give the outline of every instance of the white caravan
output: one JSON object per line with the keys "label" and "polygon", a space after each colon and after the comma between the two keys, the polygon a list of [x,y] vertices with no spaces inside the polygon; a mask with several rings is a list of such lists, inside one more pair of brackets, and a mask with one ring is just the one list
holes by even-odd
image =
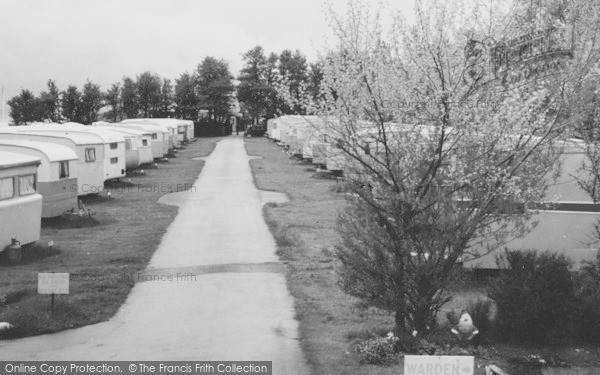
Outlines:
{"label": "white caravan", "polygon": [[113,127],[119,129],[125,129],[141,131],[150,136],[150,144],[153,158],[155,159],[163,157],[169,153],[169,141],[170,131],[165,127],[157,125],[151,124],[121,123],[116,123],[98,122],[93,124],[102,127]]}
{"label": "white caravan", "polygon": [[42,217],[46,218],[59,216],[70,210],[74,210],[78,208],[77,196],[77,177],[74,173],[76,170],[75,166],[78,160],[77,155],[73,150],[66,146],[57,144],[24,140],[18,140],[0,139],[0,150],[8,151],[20,154],[37,157],[41,160],[41,164],[38,169],[37,191],[42,195]]}
{"label": "white caravan", "polygon": [[162,121],[155,119],[127,119],[122,121],[122,123],[129,124],[146,124],[157,125],[168,129],[169,133],[169,149],[178,148],[180,147],[180,144],[178,132],[178,125],[172,122],[168,122]]}
{"label": "white caravan", "polygon": [[68,123],[64,124],[49,124],[25,126],[15,127],[17,132],[26,133],[63,134],[67,135],[74,134],[85,134],[95,138],[103,145],[104,153],[104,177],[105,181],[120,178],[126,176],[126,161],[125,138],[123,135],[115,132],[90,126],[86,126],[76,123]]}
{"label": "white caravan", "polygon": [[22,246],[39,240],[41,231],[42,197],[36,190],[37,170],[42,160],[34,156],[26,155],[0,150],[0,224],[0,252],[4,251],[14,237]]}
{"label": "white caravan", "polygon": [[83,195],[100,193],[103,189],[105,179],[104,166],[105,156],[104,143],[98,139],[98,137],[88,133],[77,133],[65,134],[58,132],[18,132],[11,129],[16,127],[9,127],[0,129],[0,139],[16,139],[64,145],[74,151],[77,155],[78,159],[74,166],[73,175],[77,176],[77,192],[79,196]]}

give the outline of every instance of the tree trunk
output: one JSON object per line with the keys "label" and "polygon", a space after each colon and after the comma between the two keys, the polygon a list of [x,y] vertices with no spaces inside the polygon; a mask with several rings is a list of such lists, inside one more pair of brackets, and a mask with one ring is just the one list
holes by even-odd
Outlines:
{"label": "tree trunk", "polygon": [[407,330],[405,324],[405,310],[403,305],[398,307],[397,308],[395,314],[395,324],[396,336],[398,336],[402,333],[406,332]]}

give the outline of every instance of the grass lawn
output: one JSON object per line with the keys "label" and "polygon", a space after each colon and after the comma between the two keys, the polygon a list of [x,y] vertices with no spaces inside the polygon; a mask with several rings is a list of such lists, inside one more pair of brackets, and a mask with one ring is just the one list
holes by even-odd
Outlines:
{"label": "grass lawn", "polygon": [[[17,265],[9,265],[4,262],[0,265],[0,321],[7,321],[16,327],[10,331],[10,337],[20,337],[52,332],[108,320],[113,316],[127,297],[136,280],[136,273],[144,269],[155,251],[162,236],[177,214],[177,208],[156,203],[161,196],[167,193],[189,189],[205,163],[191,158],[210,155],[215,146],[216,138],[199,138],[197,142],[191,143],[166,162],[142,167],[145,175],[133,174],[116,182],[111,182],[103,193],[95,196],[87,196],[82,199],[85,207],[95,212],[91,219],[64,223],[61,219],[43,222],[41,240],[31,247],[23,250],[23,261]],[[38,272],[71,272],[70,295],[57,295],[54,313],[50,309],[50,295],[37,295],[37,276]],[[49,241],[55,242],[52,248],[47,245]],[[106,196],[109,190],[112,197]]]}
{"label": "grass lawn", "polygon": [[[337,283],[336,271],[337,261],[334,254],[334,248],[339,239],[335,226],[338,213],[344,206],[345,200],[341,181],[318,178],[312,166],[298,161],[282,151],[277,145],[264,138],[250,138],[245,142],[248,154],[263,157],[250,162],[256,184],[259,189],[287,192],[291,202],[276,205],[270,204],[265,206],[264,215],[277,242],[279,255],[288,265],[287,279],[290,292],[294,296],[304,350],[315,374],[402,374],[402,359],[387,366],[361,364],[351,350],[356,342],[387,333],[393,326],[393,317],[377,309],[366,309],[359,307],[357,300],[343,293]],[[484,354],[476,358],[476,374],[484,374],[483,366],[489,363],[495,364],[506,370],[514,369],[507,359],[537,353],[545,357],[555,353],[572,365],[600,366],[600,348],[576,346],[531,347],[500,345],[484,347]],[[468,283],[458,283],[451,288],[454,299],[445,309],[463,308],[468,300],[482,297],[482,288]],[[443,311],[440,315],[440,323],[447,324]]]}

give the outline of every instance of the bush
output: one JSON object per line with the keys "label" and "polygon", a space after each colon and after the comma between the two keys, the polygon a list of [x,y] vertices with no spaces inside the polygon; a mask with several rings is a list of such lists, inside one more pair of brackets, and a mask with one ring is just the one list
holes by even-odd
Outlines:
{"label": "bush", "polygon": [[574,332],[578,338],[596,344],[600,344],[600,252],[598,252],[598,259],[594,262],[587,262],[581,269],[576,276],[576,296],[578,300],[578,308],[576,311],[576,318],[574,324]]}
{"label": "bush", "polygon": [[360,362],[370,364],[388,364],[397,358],[396,347],[398,340],[394,335],[390,337],[383,337],[371,338],[356,345],[354,350],[360,357]]}
{"label": "bush", "polygon": [[569,270],[571,263],[565,256],[547,252],[541,253],[533,251],[507,251],[498,258],[498,263],[506,269],[499,278],[493,281],[487,296],[495,301],[499,312],[497,323],[498,331],[500,338],[522,342],[540,342],[553,338],[558,338],[568,332],[569,327],[573,312],[577,303],[574,293],[574,284]]}
{"label": "bush", "polygon": [[580,299],[580,305],[577,311],[577,317],[575,321],[575,333],[579,339],[595,344],[600,344],[600,298],[594,299]]}
{"label": "bush", "polygon": [[492,300],[488,299],[479,299],[475,301],[470,301],[467,310],[471,316],[474,324],[479,329],[479,334],[473,339],[477,342],[485,342],[492,338],[494,331],[494,321],[495,317],[494,310],[494,304]]}

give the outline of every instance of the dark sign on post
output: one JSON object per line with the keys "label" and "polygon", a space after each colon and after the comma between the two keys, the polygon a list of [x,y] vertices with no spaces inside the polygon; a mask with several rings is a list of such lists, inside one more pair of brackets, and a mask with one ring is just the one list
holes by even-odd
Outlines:
{"label": "dark sign on post", "polygon": [[494,41],[490,40],[482,41],[470,40],[465,49],[465,55],[467,67],[464,76],[465,83],[472,85],[479,86],[498,83],[505,87],[526,82],[532,79],[551,75],[565,69],[567,60],[573,58],[573,51],[574,45],[571,27],[559,28],[552,27],[547,29],[533,32],[506,41]]}

